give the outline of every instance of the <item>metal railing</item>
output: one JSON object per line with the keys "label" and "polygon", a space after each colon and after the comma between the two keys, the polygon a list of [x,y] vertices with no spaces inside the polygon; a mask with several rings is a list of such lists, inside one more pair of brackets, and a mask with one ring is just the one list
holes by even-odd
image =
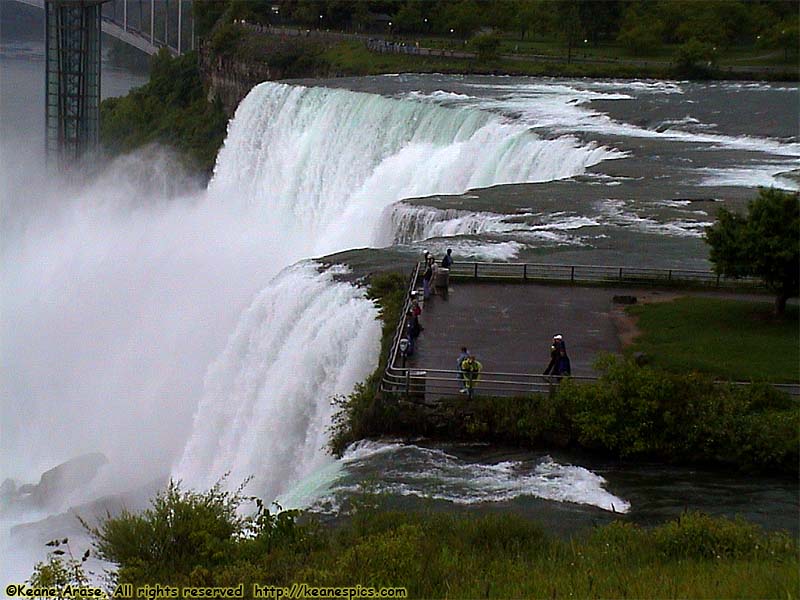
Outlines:
{"label": "metal railing", "polygon": [[[709,271],[578,265],[473,262],[454,265],[450,270],[450,277],[493,280],[508,279],[611,283],[628,282],[657,284],[666,282],[683,283],[697,283],[718,287],[730,287],[730,281]],[[386,393],[401,394],[411,401],[425,402],[427,397],[435,399],[461,395],[462,382],[461,373],[456,370],[433,369],[422,366],[406,366],[406,358],[400,350],[400,342],[406,327],[406,316],[411,306],[412,292],[416,290],[422,263],[417,263],[410,279],[401,316],[395,331],[386,367],[381,382],[381,390]],[[482,372],[476,386],[476,393],[507,397],[539,393],[552,392],[560,377],[528,373]],[[800,400],[800,384],[772,384],[774,388]],[[582,383],[596,382],[600,379],[595,376],[571,376],[570,379]],[[749,386],[751,382],[719,382],[739,386]],[[761,286],[761,281],[748,280],[753,289]]]}
{"label": "metal railing", "polygon": [[590,283],[614,283],[658,285],[695,285],[719,288],[763,289],[763,282],[757,278],[728,278],[707,270],[646,268],[625,266],[547,264],[540,263],[458,262],[450,268],[450,277],[482,280],[508,279],[525,281],[530,280]]}

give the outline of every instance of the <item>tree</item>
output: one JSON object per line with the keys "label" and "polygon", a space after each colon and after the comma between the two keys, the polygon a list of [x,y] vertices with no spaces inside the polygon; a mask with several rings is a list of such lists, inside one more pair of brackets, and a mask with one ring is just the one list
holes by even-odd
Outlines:
{"label": "tree", "polygon": [[800,44],[800,29],[798,25],[796,17],[795,19],[787,19],[777,23],[770,29],[766,33],[763,38],[766,46],[784,50],[784,57],[787,61],[791,55],[797,55]]}
{"label": "tree", "polygon": [[472,0],[463,0],[459,3],[446,6],[441,16],[441,23],[446,31],[453,30],[455,34],[465,40],[471,36],[474,31],[480,27],[482,21],[480,8],[478,4]]}
{"label": "tree", "polygon": [[579,41],[583,37],[584,29],[581,21],[580,4],[577,0],[564,0],[555,5],[555,13],[556,25],[567,45],[567,62],[571,63],[573,51]]}
{"label": "tree", "polygon": [[516,7],[515,15],[512,22],[520,32],[520,39],[524,40],[529,31],[541,33],[545,30],[551,28],[552,14],[554,9],[553,6],[543,0],[520,0]]}
{"label": "tree", "polygon": [[747,216],[741,216],[725,209],[720,209],[716,224],[707,228],[705,240],[711,247],[710,258],[718,274],[733,277],[754,276],[762,278],[768,288],[776,294],[775,311],[778,316],[785,312],[787,298],[800,295],[800,196],[796,193],[788,193],[773,189],[762,189],[757,198],[749,204]]}
{"label": "tree", "polygon": [[645,12],[640,5],[631,5],[626,12],[622,21],[619,34],[617,39],[628,51],[635,55],[641,55],[650,53],[661,45],[664,28],[663,22],[655,16]]}
{"label": "tree", "polygon": [[700,41],[696,39],[692,39],[679,47],[676,56],[676,72],[679,77],[684,77],[692,79],[698,79],[709,78],[715,65],[716,49],[711,45]]}
{"label": "tree", "polygon": [[408,0],[393,17],[398,31],[405,33],[416,33],[424,31],[423,5],[419,2],[414,0]]}
{"label": "tree", "polygon": [[476,50],[478,62],[484,62],[496,59],[498,58],[498,52],[501,41],[497,35],[491,34],[478,34],[470,41],[470,45]]}

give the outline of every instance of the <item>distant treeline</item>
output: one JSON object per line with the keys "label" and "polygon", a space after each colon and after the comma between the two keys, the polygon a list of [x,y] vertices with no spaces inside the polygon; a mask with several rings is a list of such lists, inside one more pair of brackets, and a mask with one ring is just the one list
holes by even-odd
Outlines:
{"label": "distant treeline", "polygon": [[200,36],[207,35],[221,16],[273,24],[295,24],[309,27],[409,35],[433,35],[456,36],[466,39],[486,28],[511,34],[516,32],[521,40],[537,37],[560,38],[570,46],[584,43],[618,42],[634,53],[645,53],[662,44],[681,44],[695,40],[724,48],[734,45],[759,45],[765,48],[785,50],[786,54],[797,53],[799,44],[797,2],[790,0],[416,0],[204,0],[194,0],[196,30]]}

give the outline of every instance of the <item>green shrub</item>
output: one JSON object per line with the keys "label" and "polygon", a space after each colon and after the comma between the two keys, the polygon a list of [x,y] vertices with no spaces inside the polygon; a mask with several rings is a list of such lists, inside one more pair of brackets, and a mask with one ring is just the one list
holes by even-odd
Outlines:
{"label": "green shrub", "polygon": [[159,143],[176,149],[185,156],[189,166],[210,174],[213,168],[217,152],[226,136],[227,120],[220,103],[208,103],[197,63],[197,55],[193,52],[174,58],[164,49],[152,59],[150,80],[144,86],[134,89],[126,97],[105,99],[101,105],[100,137],[104,148],[112,154],[128,152],[151,143]]}
{"label": "green shrub", "polygon": [[721,518],[714,518],[702,513],[691,512],[654,530],[652,534],[655,551],[667,557],[675,559],[725,559],[754,558],[758,556],[773,556],[791,551],[793,545],[790,539],[783,534],[766,535],[756,526],[739,519],[733,521]]}
{"label": "green shrub", "polygon": [[273,514],[256,498],[256,512],[249,516],[243,516],[240,509],[248,499],[241,495],[241,488],[235,492],[224,491],[219,483],[206,493],[181,490],[180,485],[171,481],[166,489],[153,499],[151,508],[136,515],[125,510],[118,517],[107,519],[97,528],[88,528],[94,539],[97,556],[120,566],[118,574],[120,583],[152,583],[194,585],[207,585],[212,578],[209,571],[228,565],[235,554],[239,560],[254,560],[273,551],[277,546],[303,546],[307,531],[296,523],[297,511],[286,511]]}

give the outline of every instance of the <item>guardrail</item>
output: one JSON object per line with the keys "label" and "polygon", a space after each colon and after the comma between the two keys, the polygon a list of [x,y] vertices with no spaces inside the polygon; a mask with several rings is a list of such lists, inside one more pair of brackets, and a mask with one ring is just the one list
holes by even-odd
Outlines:
{"label": "guardrail", "polygon": [[[536,280],[602,283],[692,283],[716,287],[731,287],[734,281],[741,287],[757,288],[762,286],[760,280],[748,279],[745,286],[741,286],[741,281],[720,277],[710,271],[578,265],[473,262],[454,265],[450,270],[450,277],[491,280]],[[460,395],[461,381],[460,372],[453,370],[431,369],[421,366],[406,366],[406,359],[399,349],[406,325],[406,316],[411,306],[412,292],[416,290],[422,264],[418,262],[410,278],[401,317],[395,331],[385,371],[381,381],[381,390],[386,393],[403,395],[410,401],[426,402],[426,395],[435,399]],[[498,396],[514,396],[553,391],[560,378],[555,376],[527,373],[482,372],[476,388],[477,393]],[[771,384],[776,388],[800,400],[800,384]],[[583,383],[597,382],[598,376],[573,376],[569,378]],[[739,386],[747,386],[750,382],[719,382]]]}
{"label": "guardrail", "polygon": [[704,270],[643,268],[639,267],[595,265],[572,265],[537,263],[460,262],[453,265],[450,270],[450,277],[491,280],[498,279],[559,281],[589,283],[629,283],[655,285],[696,285],[720,288],[733,288],[756,289],[763,288],[763,282],[757,278],[729,278]]}

